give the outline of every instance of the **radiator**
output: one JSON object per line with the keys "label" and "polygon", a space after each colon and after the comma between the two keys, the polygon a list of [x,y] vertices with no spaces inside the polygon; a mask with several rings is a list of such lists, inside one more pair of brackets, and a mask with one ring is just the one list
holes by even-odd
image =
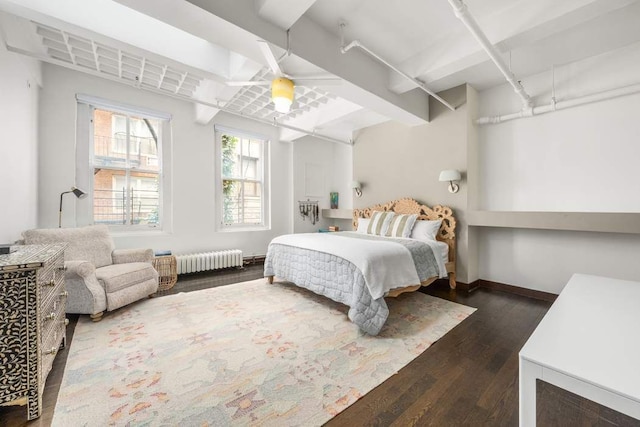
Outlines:
{"label": "radiator", "polygon": [[189,254],[176,255],[177,267],[177,274],[181,274],[198,272],[225,268],[243,266],[243,258],[242,251],[238,249],[233,250],[227,250],[204,252]]}

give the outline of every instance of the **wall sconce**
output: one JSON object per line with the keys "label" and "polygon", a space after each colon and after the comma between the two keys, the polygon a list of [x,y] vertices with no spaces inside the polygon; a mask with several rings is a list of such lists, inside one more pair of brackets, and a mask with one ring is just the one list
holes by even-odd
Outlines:
{"label": "wall sconce", "polygon": [[439,176],[439,181],[444,182],[449,181],[448,191],[451,193],[457,193],[459,190],[459,185],[456,183],[461,180],[461,173],[457,170],[442,170]]}
{"label": "wall sconce", "polygon": [[87,193],[80,189],[75,187],[71,187],[71,190],[63,192],[60,195],[59,216],[59,228],[61,228],[62,208],[63,198],[64,194],[71,193],[73,193],[77,198],[81,199],[86,197]]}
{"label": "wall sconce", "polygon": [[356,181],[352,181],[351,187],[354,189],[356,196],[356,197],[360,198],[362,195],[362,186],[360,182]]}

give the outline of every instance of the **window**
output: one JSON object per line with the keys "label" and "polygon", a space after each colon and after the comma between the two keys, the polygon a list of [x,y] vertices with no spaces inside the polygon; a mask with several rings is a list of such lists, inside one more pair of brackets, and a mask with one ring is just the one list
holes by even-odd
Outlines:
{"label": "window", "polygon": [[219,200],[221,208],[221,228],[230,228],[264,227],[268,225],[266,166],[267,146],[267,141],[258,137],[244,134],[236,131],[217,129],[218,150],[217,151],[220,163]]}
{"label": "window", "polygon": [[148,227],[157,227],[161,225],[161,211],[162,167],[161,156],[164,120],[159,118],[109,109],[92,107],[92,150],[90,154],[90,162],[92,171],[93,223],[100,224]]}

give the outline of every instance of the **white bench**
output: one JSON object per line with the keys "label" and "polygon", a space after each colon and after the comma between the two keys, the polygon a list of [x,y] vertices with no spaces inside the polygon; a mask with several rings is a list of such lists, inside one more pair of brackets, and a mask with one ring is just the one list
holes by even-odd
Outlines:
{"label": "white bench", "polygon": [[536,426],[536,380],[539,379],[640,420],[640,283],[587,275],[574,274],[555,302],[519,353],[520,426]]}

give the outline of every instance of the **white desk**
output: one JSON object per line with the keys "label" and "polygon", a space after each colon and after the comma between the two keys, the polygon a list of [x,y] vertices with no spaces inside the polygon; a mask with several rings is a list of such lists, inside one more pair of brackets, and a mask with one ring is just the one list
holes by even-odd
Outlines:
{"label": "white desk", "polygon": [[519,379],[520,401],[519,414],[521,426],[536,426],[536,380],[540,379],[622,413],[640,420],[640,283],[587,275],[574,274],[555,302],[519,353],[520,373]]}

